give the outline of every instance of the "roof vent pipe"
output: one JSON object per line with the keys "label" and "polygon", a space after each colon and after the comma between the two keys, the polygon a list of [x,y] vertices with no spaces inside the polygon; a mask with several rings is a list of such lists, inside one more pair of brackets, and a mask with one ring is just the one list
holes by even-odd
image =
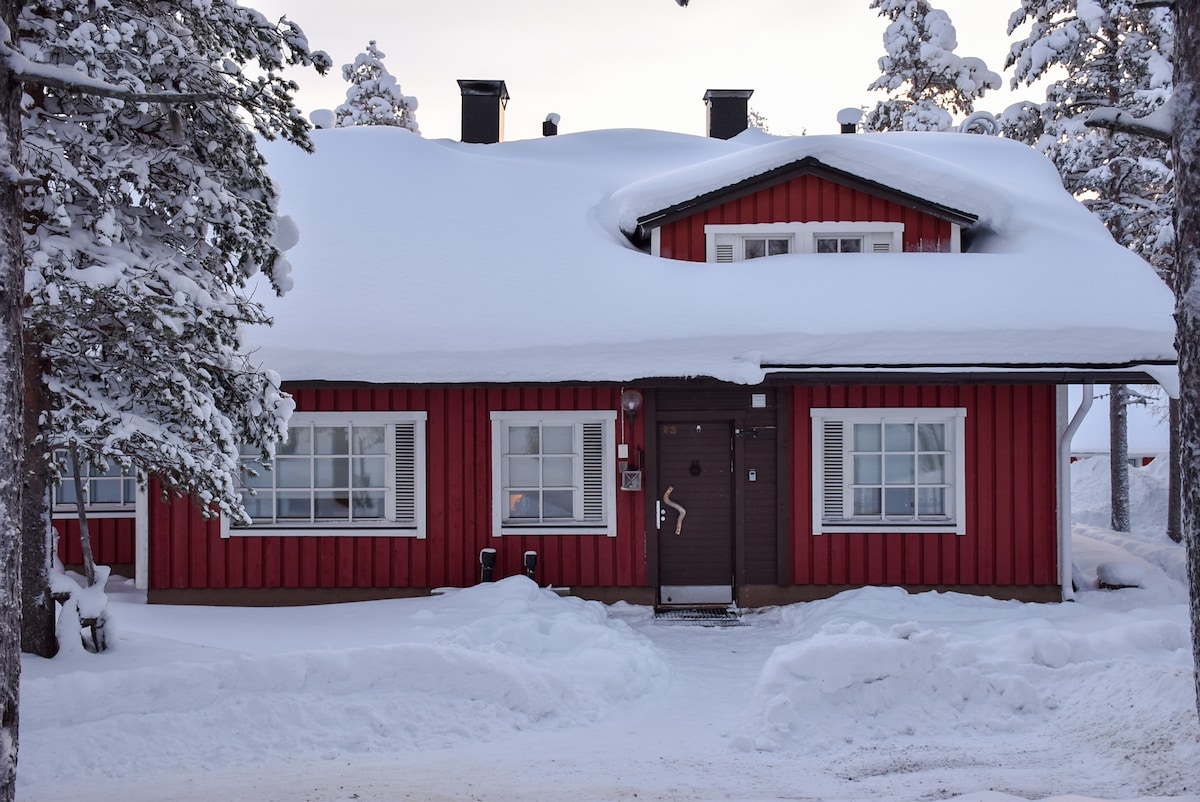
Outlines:
{"label": "roof vent pipe", "polygon": [[837,120],[840,125],[840,133],[845,134],[852,134],[857,132],[857,127],[863,117],[863,111],[859,108],[844,108],[837,113]]}
{"label": "roof vent pipe", "polygon": [[462,142],[467,143],[491,144],[502,141],[504,133],[504,113],[509,97],[504,80],[463,80],[458,80],[462,98]]}
{"label": "roof vent pipe", "polygon": [[558,128],[560,120],[560,115],[556,113],[549,113],[543,123],[542,132],[544,137],[554,136],[558,134]]}
{"label": "roof vent pipe", "polygon": [[706,91],[703,98],[707,108],[707,136],[714,138],[730,139],[748,128],[748,101],[754,90],[723,90],[711,89]]}

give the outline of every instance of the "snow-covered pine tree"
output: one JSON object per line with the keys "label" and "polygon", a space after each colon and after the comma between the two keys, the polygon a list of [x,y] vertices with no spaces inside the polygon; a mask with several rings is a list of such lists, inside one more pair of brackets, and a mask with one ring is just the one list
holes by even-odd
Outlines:
{"label": "snow-covered pine tree", "polygon": [[402,92],[399,84],[382,63],[385,56],[371,40],[365,51],[357,56],[352,64],[342,65],[343,78],[351,84],[346,93],[346,99],[335,111],[338,128],[359,125],[385,125],[403,127],[417,134],[421,133],[415,115],[418,106],[417,99]]}
{"label": "snow-covered pine tree", "polygon": [[[330,66],[325,54],[311,51],[301,29],[285,19],[275,23],[232,0],[118,3],[107,0],[25,0],[20,10],[18,47],[27,69],[23,153],[28,177],[24,202],[28,305],[25,322],[28,346],[39,350],[46,401],[37,442],[27,444],[28,466],[57,474],[62,464],[46,455],[77,448],[82,461],[102,468],[109,460],[159,477],[167,487],[188,492],[206,509],[244,520],[235,482],[240,443],[269,455],[284,432],[292,401],[279,391],[278,376],[259,368],[240,349],[240,327],[269,322],[252,291],[286,291],[291,282],[282,252],[295,240],[295,227],[276,218],[277,194],[254,136],[283,137],[309,150],[308,125],[292,103],[296,85],[280,75],[286,65]],[[25,557],[48,563],[43,528],[24,532]],[[26,596],[48,592],[44,586],[26,588]]]}
{"label": "snow-covered pine tree", "polygon": [[864,118],[864,128],[869,131],[912,130],[946,131],[953,125],[952,113],[969,114],[974,110],[974,102],[988,90],[1001,87],[1001,78],[980,59],[960,57],[953,52],[957,46],[956,31],[948,15],[943,11],[932,7],[927,0],[871,0],[870,7],[890,21],[883,38],[886,55],[879,59],[881,74],[868,88],[889,93],[889,98],[879,102]]}
{"label": "snow-covered pine tree", "polygon": [[[1114,109],[1136,118],[1147,117],[1165,105],[1172,92],[1172,59],[1175,41],[1172,15],[1168,7],[1129,0],[1021,0],[1021,7],[1009,17],[1009,34],[1028,23],[1028,34],[1012,46],[1005,66],[1014,68],[1013,87],[1058,75],[1047,87],[1045,104],[1024,104],[1005,113],[1005,133],[1037,147],[1052,159],[1062,176],[1064,185],[1101,219],[1117,241],[1143,256],[1169,284],[1173,282],[1175,251],[1173,219],[1175,192],[1169,143],[1121,130],[1108,131],[1085,125],[1097,109]],[[1112,388],[1110,421],[1114,528],[1129,529],[1127,465],[1117,461],[1126,448],[1125,413],[1119,407],[1129,393],[1119,385]]]}
{"label": "snow-covered pine tree", "polygon": [[1098,108],[1115,108],[1143,118],[1163,106],[1172,91],[1172,56],[1175,40],[1170,9],[1129,0],[1021,0],[1021,7],[1010,16],[1009,34],[1029,22],[1028,34],[1012,46],[1005,66],[1014,68],[1013,87],[1049,78],[1044,104],[1027,104],[1005,117],[1006,133],[1037,147],[1052,159],[1063,177],[1064,185],[1104,221],[1115,239],[1145,257],[1168,282],[1174,266],[1174,188],[1168,143],[1120,131],[1110,132],[1084,126],[1090,114]]}

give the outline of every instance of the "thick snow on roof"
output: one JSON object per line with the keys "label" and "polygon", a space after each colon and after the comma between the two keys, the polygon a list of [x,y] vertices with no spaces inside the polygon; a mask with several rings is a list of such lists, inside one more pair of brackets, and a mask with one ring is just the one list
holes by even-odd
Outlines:
{"label": "thick snow on roof", "polygon": [[[258,290],[277,324],[246,332],[246,346],[287,380],[323,379],[380,382],[524,382],[706,376],[754,384],[775,366],[977,366],[1141,363],[1174,358],[1171,294],[1146,264],[1115,243],[1095,219],[1064,192],[1050,163],[1026,147],[996,138],[942,133],[778,138],[752,131],[728,141],[661,132],[616,129],[484,146],[426,139],[387,126],[314,131],[315,156],[276,142],[264,147],[282,194],[281,210],[299,223],[300,243],[288,253],[296,287],[280,300]],[[807,156],[873,181],[981,217],[972,254],[790,255],[733,264],[700,264],[652,257],[635,249],[624,236],[639,216]]]}

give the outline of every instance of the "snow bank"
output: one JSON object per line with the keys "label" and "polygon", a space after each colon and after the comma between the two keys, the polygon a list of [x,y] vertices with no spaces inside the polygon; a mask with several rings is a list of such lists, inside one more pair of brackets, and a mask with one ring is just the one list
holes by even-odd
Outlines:
{"label": "snow bank", "polygon": [[[255,611],[192,609],[221,622],[229,637],[257,639],[263,655],[214,654],[209,662],[182,661],[95,672],[107,657],[84,654],[76,660],[78,671],[41,678],[32,670],[22,686],[22,782],[32,788],[65,776],[124,777],[152,767],[227,766],[262,760],[320,758],[337,754],[392,753],[485,741],[526,729],[580,726],[603,715],[614,703],[643,695],[659,685],[665,668],[650,644],[619,621],[609,619],[603,605],[555,595],[520,576],[431,599],[271,611],[277,630],[260,630],[237,621],[256,618]],[[356,612],[369,620],[391,622],[395,636],[370,646],[325,649],[316,641],[310,651],[278,651],[286,642],[296,645],[286,628],[310,629],[304,618]],[[184,626],[176,635],[188,639]]]}

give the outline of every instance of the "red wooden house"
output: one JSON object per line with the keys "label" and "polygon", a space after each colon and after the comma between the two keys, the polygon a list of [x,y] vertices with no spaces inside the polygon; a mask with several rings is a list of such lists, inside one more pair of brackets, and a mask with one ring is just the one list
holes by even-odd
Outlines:
{"label": "red wooden house", "polygon": [[273,147],[268,154],[303,239],[291,253],[297,289],[269,305],[276,327],[247,333],[247,346],[281,374],[298,407],[288,439],[271,469],[247,480],[248,529],[203,520],[186,500],[162,502],[156,485],[99,523],[101,559],[130,563],[152,602],[291,603],[410,595],[481,580],[481,552],[496,550],[495,578],[526,571],[526,554],[536,552],[535,579],[584,597],[661,605],[781,603],[820,597],[866,583],[950,589],[1023,599],[1059,599],[1071,593],[1065,495],[1069,440],[1068,383],[1169,381],[1175,360],[1170,296],[1148,266],[1122,248],[1064,191],[1048,161],[1016,143],[975,135],[907,134],[777,138],[750,131],[728,140],[639,131],[605,131],[510,143],[472,144],[423,140],[403,130],[343,129],[316,133],[316,156]]}

